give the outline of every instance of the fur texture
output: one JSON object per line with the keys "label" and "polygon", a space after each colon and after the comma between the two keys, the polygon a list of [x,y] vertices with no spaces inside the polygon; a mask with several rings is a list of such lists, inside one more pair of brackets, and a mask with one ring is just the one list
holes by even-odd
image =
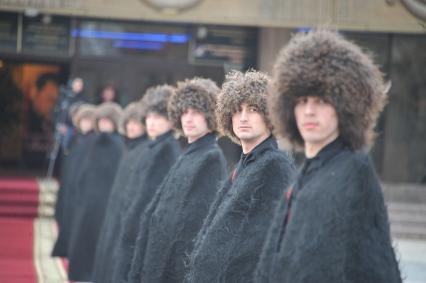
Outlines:
{"label": "fur texture", "polygon": [[121,213],[125,210],[126,200],[131,195],[135,194],[128,185],[135,170],[142,157],[140,153],[148,142],[148,140],[145,135],[144,137],[135,147],[126,151],[120,161],[109,198],[104,221],[97,245],[93,271],[92,282],[101,283],[106,283],[111,282],[112,272],[115,261],[114,254],[114,250],[119,237],[118,231],[122,230],[122,220]]}
{"label": "fur texture", "polygon": [[85,104],[87,104],[81,101],[78,101],[76,102],[71,105],[70,106],[68,112],[69,117],[71,117],[71,120],[72,118],[77,112],[80,106]]}
{"label": "fur texture", "polygon": [[244,102],[256,107],[264,116],[267,125],[272,131],[272,124],[270,123],[267,106],[267,89],[269,78],[266,74],[252,70],[244,74],[238,71],[233,71],[226,75],[226,79],[219,94],[216,110],[218,125],[221,134],[228,136],[235,143],[240,144],[239,140],[234,134],[232,126],[232,116]]}
{"label": "fur texture", "polygon": [[71,148],[70,152],[64,162],[63,174],[61,176],[61,186],[58,195],[58,202],[62,201],[57,208],[58,222],[59,230],[58,237],[52,252],[52,256],[67,257],[68,253],[69,238],[72,228],[72,224],[74,216],[74,210],[76,210],[78,206],[77,199],[78,186],[77,181],[84,170],[82,164],[85,164],[85,160],[89,154],[95,135],[94,131],[86,134],[77,134]]}
{"label": "fur texture", "polygon": [[174,138],[171,131],[160,136],[155,140],[149,141],[141,149],[140,155],[141,157],[129,179],[127,186],[129,186],[128,192],[124,201],[124,208],[121,212],[121,220],[122,226],[120,231],[116,231],[118,238],[115,244],[113,257],[115,261],[112,267],[113,273],[109,282],[118,283],[125,282],[131,266],[132,256],[139,231],[139,226],[142,214],[152,199],[155,193],[180,153],[180,148],[178,143]]}
{"label": "fur texture", "polygon": [[167,105],[168,101],[175,90],[174,88],[168,85],[159,85],[161,86],[150,87],[146,92],[141,101],[144,105],[144,113],[155,112],[166,117],[168,117],[167,109]]}
{"label": "fur texture", "polygon": [[85,160],[80,165],[83,169],[81,173],[77,178],[77,192],[73,218],[68,249],[69,269],[68,278],[73,281],[91,281],[96,247],[104,218],[107,206],[109,196],[118,167],[118,161],[121,158],[124,146],[120,137],[118,134],[101,133],[96,135]]}
{"label": "fur texture", "polygon": [[[333,149],[329,157],[320,156],[304,167],[292,191],[293,198],[290,210],[286,198],[282,197],[269,231],[255,274],[255,283],[292,283],[315,282],[355,282],[378,283],[402,283],[391,240],[387,213],[379,181],[368,157],[364,152],[355,152],[346,147]],[[285,218],[289,213],[289,220],[285,226]]]}
{"label": "fur texture", "polygon": [[266,237],[266,232],[270,225],[276,203],[283,190],[289,183],[294,171],[293,165],[286,154],[279,150],[275,140],[271,137],[261,144],[247,156],[240,159],[236,170],[216,196],[202,227],[195,240],[194,247],[189,259],[189,270],[186,275],[184,283],[214,283],[219,282],[246,283],[253,282],[253,274]]}
{"label": "fur texture", "polygon": [[386,86],[383,80],[383,76],[379,69],[367,55],[356,45],[346,40],[335,32],[324,30],[317,30],[306,34],[300,33],[293,37],[287,46],[283,48],[275,63],[268,102],[272,120],[277,136],[281,138],[284,144],[299,150],[303,148],[303,141],[297,128],[294,116],[294,109],[296,98],[304,96],[319,96],[334,106],[338,115],[340,135],[346,143],[354,149],[359,149],[369,146],[374,139],[374,129],[376,121],[386,102]]}
{"label": "fur texture", "polygon": [[214,134],[208,134],[190,145],[186,151],[174,164],[142,216],[138,238],[134,251],[132,265],[128,281],[137,283],[144,282],[155,283],[182,282],[186,271],[185,263],[186,255],[192,252],[193,240],[199,230],[222,181],[225,177],[225,159],[218,145]]}
{"label": "fur texture", "polygon": [[74,127],[78,129],[79,127],[79,123],[82,118],[86,118],[91,119],[94,123],[96,116],[96,106],[89,104],[80,104],[72,116],[72,120]]}
{"label": "fur texture", "polygon": [[116,129],[118,130],[118,128],[121,116],[123,113],[123,111],[120,105],[116,103],[112,102],[106,102],[99,105],[96,110],[96,126],[97,128],[97,123],[100,118],[109,118],[114,124]]}
{"label": "fur texture", "polygon": [[143,106],[142,102],[133,102],[129,104],[128,104],[126,108],[124,110],[120,120],[119,126],[119,130],[120,134],[125,135],[126,133],[126,125],[128,121],[132,119],[138,121],[144,121],[145,115],[143,110]]}
{"label": "fur texture", "polygon": [[194,108],[204,113],[209,129],[216,131],[217,125],[215,115],[216,99],[217,93],[221,90],[217,87],[216,83],[209,79],[196,78],[178,83],[177,89],[170,99],[168,105],[168,109],[169,117],[173,124],[174,129],[180,134],[183,135],[181,120],[182,114],[190,107]]}

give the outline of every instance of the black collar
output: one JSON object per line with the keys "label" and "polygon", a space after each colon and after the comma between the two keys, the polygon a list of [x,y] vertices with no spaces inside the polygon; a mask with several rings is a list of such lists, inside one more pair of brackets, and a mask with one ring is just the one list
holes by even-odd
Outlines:
{"label": "black collar", "polygon": [[132,149],[134,148],[138,145],[148,139],[147,134],[144,134],[140,136],[132,139],[126,137],[125,140],[126,145],[128,149]]}
{"label": "black collar", "polygon": [[216,135],[212,133],[207,133],[207,134],[201,137],[194,142],[189,144],[188,145],[184,153],[182,154],[185,155],[191,153],[201,148],[216,144]]}
{"label": "black collar", "polygon": [[308,172],[320,167],[324,164],[344,148],[346,147],[343,141],[339,136],[338,138],[337,138],[333,141],[320,150],[316,156],[312,158],[307,158],[303,166],[302,171],[304,171]]}
{"label": "black collar", "polygon": [[173,131],[171,130],[163,134],[158,136],[155,140],[150,140],[149,145],[151,148],[158,144],[159,144],[164,141],[168,139],[173,138]]}
{"label": "black collar", "polygon": [[278,149],[278,145],[275,138],[271,135],[269,137],[259,144],[247,154],[242,153],[240,158],[240,162],[243,167],[246,167],[250,162],[255,161],[257,157],[261,155],[264,152],[271,149]]}

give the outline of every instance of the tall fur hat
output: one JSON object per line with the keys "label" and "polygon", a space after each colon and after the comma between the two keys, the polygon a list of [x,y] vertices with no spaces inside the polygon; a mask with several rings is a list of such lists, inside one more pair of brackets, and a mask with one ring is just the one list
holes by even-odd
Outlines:
{"label": "tall fur hat", "polygon": [[76,113],[79,107],[84,104],[88,104],[81,101],[78,101],[74,103],[69,107],[68,114],[70,118],[71,116],[71,120],[72,118]]}
{"label": "tall fur hat", "polygon": [[240,144],[239,140],[233,132],[232,121],[232,116],[239,108],[241,104],[246,103],[257,108],[263,115],[266,124],[269,129],[272,130],[272,125],[269,119],[267,104],[267,88],[269,81],[269,77],[265,74],[251,69],[244,74],[238,71],[232,71],[226,75],[226,79],[222,86],[222,89],[218,96],[216,111],[218,126],[221,133],[229,137],[235,143]]}
{"label": "tall fur hat", "polygon": [[74,110],[73,108],[72,122],[75,128],[79,129],[79,123],[81,119],[85,118],[90,119],[94,124],[96,117],[96,106],[95,106],[91,104],[83,103],[84,104],[79,104]]}
{"label": "tall fur hat", "polygon": [[121,115],[119,131],[122,135],[126,135],[126,125],[128,121],[132,119],[144,123],[144,111],[142,102],[138,101],[140,102],[135,102],[129,103],[125,109],[124,110],[122,115]]}
{"label": "tall fur hat", "polygon": [[144,106],[144,111],[147,115],[150,112],[155,112],[168,118],[167,107],[168,100],[169,100],[175,89],[172,86],[164,84],[164,85],[157,86],[149,88],[145,93],[145,94],[141,100]]}
{"label": "tall fur hat", "polygon": [[318,96],[335,107],[338,118],[340,136],[350,147],[356,150],[371,145],[374,139],[374,129],[376,121],[386,102],[386,94],[387,88],[384,82],[382,73],[369,57],[356,45],[346,40],[335,32],[324,30],[316,30],[305,34],[301,33],[294,36],[288,44],[280,53],[274,66],[273,75],[268,102],[272,120],[277,134],[285,144],[297,149],[302,149],[304,144],[303,140],[298,130],[294,115],[294,107],[297,98],[305,96]]}
{"label": "tall fur hat", "polygon": [[181,134],[183,134],[181,119],[182,114],[190,107],[194,108],[204,113],[206,120],[209,129],[215,131],[217,127],[215,115],[216,97],[220,90],[216,84],[216,83],[209,79],[199,78],[196,77],[190,80],[186,80],[178,83],[176,90],[169,100],[168,109],[169,116],[175,130]]}
{"label": "tall fur hat", "polygon": [[123,112],[122,107],[118,104],[114,102],[104,102],[97,107],[96,112],[96,129],[97,127],[97,123],[99,119],[104,118],[108,118],[114,123],[116,131],[117,130],[118,131],[120,119]]}

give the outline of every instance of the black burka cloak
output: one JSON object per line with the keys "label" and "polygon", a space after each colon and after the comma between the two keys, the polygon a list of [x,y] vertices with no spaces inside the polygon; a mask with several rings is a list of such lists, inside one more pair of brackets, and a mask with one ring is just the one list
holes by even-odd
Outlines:
{"label": "black burka cloak", "polygon": [[237,167],[226,184],[219,192],[197,237],[193,251],[190,257],[189,269],[184,282],[200,283],[219,282],[252,282],[255,268],[275,209],[276,203],[291,180],[294,170],[294,166],[288,155],[280,151],[274,138],[270,137],[254,148],[249,154],[242,155]]}
{"label": "black burka cloak", "polygon": [[113,133],[98,133],[94,139],[86,160],[86,164],[83,164],[84,170],[77,182],[78,186],[78,193],[68,251],[69,267],[68,278],[73,281],[90,281],[92,276],[92,271],[95,252],[100,230],[104,219],[107,203],[119,162],[123,153],[124,145],[120,135]]}
{"label": "black burka cloak", "polygon": [[164,180],[152,201],[143,215],[139,229],[139,234],[135,250],[128,282],[148,282],[153,283],[182,282],[185,274],[185,261],[188,254],[192,251],[193,241],[199,230],[213,200],[225,177],[226,171],[226,162],[222,152],[218,145],[214,134],[208,134],[189,145],[185,152],[181,155]]}
{"label": "black burka cloak", "polygon": [[111,277],[114,264],[113,253],[113,247],[116,246],[119,236],[117,231],[121,230],[122,223],[121,214],[120,212],[124,210],[125,200],[128,199],[129,189],[128,183],[133,169],[143,157],[139,153],[147,143],[149,138],[145,135],[140,138],[130,141],[126,141],[126,145],[127,149],[121,160],[116,174],[109,198],[104,221],[99,237],[96,252],[93,271],[92,282],[107,282]]}
{"label": "black burka cloak", "polygon": [[147,134],[143,134],[142,136],[135,138],[130,139],[130,138],[125,137],[124,140],[126,151],[127,152],[134,149],[142,144],[147,141],[148,141],[148,136]]}
{"label": "black burka cloak", "polygon": [[56,241],[52,252],[52,256],[67,257],[69,237],[71,229],[77,189],[76,181],[81,173],[83,168],[81,165],[86,158],[95,135],[94,131],[86,134],[78,134],[75,138],[72,146],[64,164],[63,172],[61,182],[61,187],[58,193],[58,203],[56,207],[57,211],[57,218],[59,231],[57,240]]}
{"label": "black burka cloak", "polygon": [[69,183],[69,179],[73,172],[73,170],[71,169],[73,157],[71,154],[75,145],[77,140],[84,135],[78,134],[73,136],[70,147],[69,152],[65,154],[63,152],[57,153],[62,155],[56,157],[61,160],[60,165],[59,189],[57,194],[54,211],[54,216],[59,229],[62,224],[62,218],[64,214],[64,196],[66,193],[66,188],[67,188],[66,184]]}
{"label": "black burka cloak", "polygon": [[346,147],[341,140],[337,139],[320,151],[316,157],[305,162],[295,184],[289,188],[279,205],[269,232],[255,276],[255,282],[281,283],[322,282],[344,282],[385,283],[401,282],[398,266],[391,243],[387,213],[379,181],[367,154],[353,151]]}
{"label": "black burka cloak", "polygon": [[59,191],[58,189],[55,205],[54,216],[59,229],[62,224],[62,218],[64,214],[64,197],[66,193],[67,185],[65,184],[69,183],[69,179],[74,172],[72,168],[73,162],[77,158],[74,158],[72,153],[77,141],[85,136],[79,133],[73,136],[70,143],[69,150],[66,154],[62,150],[59,154],[61,155],[56,158],[61,160],[60,164]]}
{"label": "black burka cloak", "polygon": [[181,151],[180,146],[173,136],[173,132],[171,131],[160,136],[155,140],[148,142],[139,155],[143,156],[139,163],[135,172],[131,178],[129,185],[131,190],[127,197],[126,208],[122,213],[122,221],[123,223],[114,253],[114,266],[113,275],[110,282],[117,283],[126,281],[128,273],[130,269],[133,253],[139,229],[140,220],[143,212],[152,199],[159,186],[177,159]]}

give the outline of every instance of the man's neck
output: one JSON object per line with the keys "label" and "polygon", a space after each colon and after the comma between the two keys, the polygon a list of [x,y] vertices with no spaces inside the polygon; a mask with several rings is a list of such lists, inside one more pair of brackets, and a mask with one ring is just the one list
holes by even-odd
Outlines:
{"label": "man's neck", "polygon": [[326,140],[323,141],[318,143],[313,143],[305,142],[305,147],[304,145],[305,150],[305,154],[306,158],[313,158],[326,146],[335,140],[339,136],[332,136]]}
{"label": "man's neck", "polygon": [[241,144],[243,153],[246,154],[250,153],[253,149],[267,139],[270,135],[270,133],[265,133],[265,134],[253,140],[241,140]]}

